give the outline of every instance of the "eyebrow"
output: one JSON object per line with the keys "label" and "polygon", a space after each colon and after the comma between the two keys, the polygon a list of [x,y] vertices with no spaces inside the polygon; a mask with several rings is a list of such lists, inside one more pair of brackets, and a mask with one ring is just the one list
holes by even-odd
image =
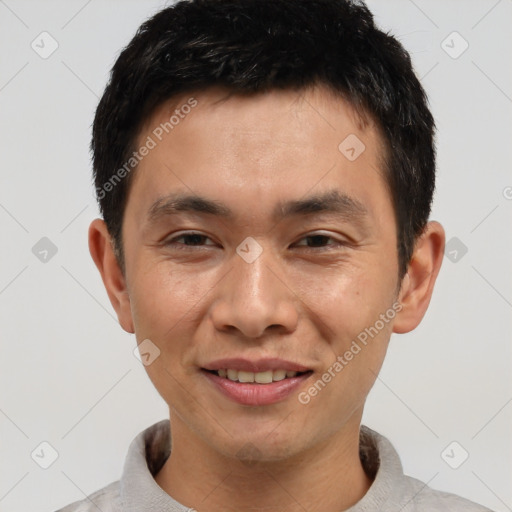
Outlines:
{"label": "eyebrow", "polygon": [[[276,221],[295,216],[304,216],[312,214],[325,213],[335,214],[345,219],[361,221],[369,213],[364,205],[356,199],[340,192],[335,188],[322,193],[312,195],[299,199],[280,202],[275,207],[272,218]],[[148,210],[148,223],[154,223],[162,218],[182,212],[190,212],[213,215],[229,220],[235,217],[233,211],[223,203],[194,194],[174,193],[157,199]]]}

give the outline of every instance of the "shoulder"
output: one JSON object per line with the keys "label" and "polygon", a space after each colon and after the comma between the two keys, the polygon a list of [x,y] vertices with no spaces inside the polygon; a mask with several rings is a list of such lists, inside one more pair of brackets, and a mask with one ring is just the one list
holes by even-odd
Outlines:
{"label": "shoulder", "polygon": [[84,499],[70,504],[65,507],[58,510],[57,512],[96,512],[100,510],[103,512],[121,512],[120,499],[120,482],[116,481],[93,493]]}
{"label": "shoulder", "polygon": [[421,481],[409,476],[403,476],[409,487],[413,497],[410,504],[411,508],[406,509],[416,512],[425,512],[435,510],[439,512],[492,512],[491,510],[481,505],[460,496],[450,493],[433,489]]}

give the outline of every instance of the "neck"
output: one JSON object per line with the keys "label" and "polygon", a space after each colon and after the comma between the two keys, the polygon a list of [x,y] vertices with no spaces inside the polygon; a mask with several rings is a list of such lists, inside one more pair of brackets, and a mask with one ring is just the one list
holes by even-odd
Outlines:
{"label": "neck", "polygon": [[158,485],[177,501],[200,512],[226,512],[246,510],[273,512],[338,512],[350,508],[366,494],[372,482],[363,469],[359,456],[359,428],[360,416],[331,437],[316,444],[310,448],[285,459],[273,461],[244,462],[238,459],[221,454],[195,435],[175,416],[171,415],[172,452],[170,456],[155,478]]}

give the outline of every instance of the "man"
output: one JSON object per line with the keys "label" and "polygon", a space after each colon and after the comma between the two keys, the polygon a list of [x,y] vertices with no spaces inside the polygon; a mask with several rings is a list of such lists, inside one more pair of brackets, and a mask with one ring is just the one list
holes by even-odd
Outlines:
{"label": "man", "polygon": [[382,365],[391,334],[409,332],[418,325],[427,309],[444,254],[444,228],[429,219],[435,176],[434,123],[407,53],[395,39],[377,29],[365,5],[339,0],[191,0],[166,8],[145,23],[118,59],[95,116],[92,145],[96,188],[103,218],[91,223],[88,244],[122,328],[135,334],[148,375],[168,405],[170,417],[139,434],[130,447],[121,479],[63,511],[304,511],[483,511],[488,509],[451,494],[434,490],[403,474],[398,455],[387,439],[360,423],[365,401]]}

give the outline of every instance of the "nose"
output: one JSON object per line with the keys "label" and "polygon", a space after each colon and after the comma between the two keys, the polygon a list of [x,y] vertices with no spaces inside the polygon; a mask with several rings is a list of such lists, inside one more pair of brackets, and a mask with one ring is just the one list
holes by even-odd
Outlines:
{"label": "nose", "polygon": [[297,308],[299,299],[290,287],[276,258],[272,257],[270,249],[263,251],[255,261],[247,262],[237,254],[233,255],[233,266],[226,276],[221,280],[216,288],[216,295],[211,305],[210,312],[211,318],[216,329],[224,332],[235,331],[247,338],[258,338],[264,335],[266,331],[274,330],[281,333],[290,333],[296,329],[299,315]]}

